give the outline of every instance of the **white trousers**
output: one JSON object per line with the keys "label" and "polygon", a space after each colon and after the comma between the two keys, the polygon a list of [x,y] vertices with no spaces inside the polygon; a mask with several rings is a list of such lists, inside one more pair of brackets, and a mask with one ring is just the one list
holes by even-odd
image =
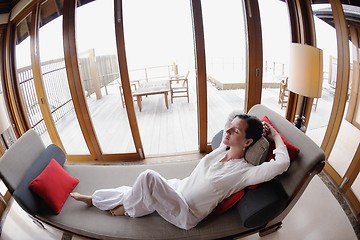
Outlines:
{"label": "white trousers", "polygon": [[123,186],[113,189],[103,189],[95,191],[92,196],[92,202],[94,206],[102,210],[110,210],[120,205],[123,205],[126,212],[130,217],[139,217],[150,214],[155,211],[166,220],[176,226],[186,230],[196,226],[201,219],[197,219],[190,211],[188,205],[180,193],[176,191],[177,186],[180,180],[176,179],[168,180],[164,179],[160,174],[152,170],[146,170],[139,175],[132,187],[127,186]]}

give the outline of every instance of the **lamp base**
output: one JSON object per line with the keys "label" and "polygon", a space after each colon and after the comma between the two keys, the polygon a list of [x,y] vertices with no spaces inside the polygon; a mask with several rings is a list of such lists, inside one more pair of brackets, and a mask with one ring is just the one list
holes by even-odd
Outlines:
{"label": "lamp base", "polygon": [[295,122],[293,122],[293,126],[294,125],[303,132],[305,133],[306,131],[306,127],[303,123],[305,122],[305,118],[304,116],[300,117],[301,116],[297,115],[295,117]]}

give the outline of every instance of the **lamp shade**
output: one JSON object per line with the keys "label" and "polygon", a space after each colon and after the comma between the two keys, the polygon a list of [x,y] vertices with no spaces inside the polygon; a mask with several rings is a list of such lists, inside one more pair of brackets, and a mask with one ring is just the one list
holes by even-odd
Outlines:
{"label": "lamp shade", "polygon": [[10,127],[10,123],[8,119],[7,111],[6,111],[4,102],[3,97],[4,96],[0,95],[0,134],[1,134],[7,129]]}
{"label": "lamp shade", "polygon": [[318,48],[312,46],[296,43],[292,43],[290,47],[289,77],[288,80],[288,89],[293,92],[304,96],[313,98],[317,98],[321,97],[322,86],[323,72],[323,57],[322,50]]}

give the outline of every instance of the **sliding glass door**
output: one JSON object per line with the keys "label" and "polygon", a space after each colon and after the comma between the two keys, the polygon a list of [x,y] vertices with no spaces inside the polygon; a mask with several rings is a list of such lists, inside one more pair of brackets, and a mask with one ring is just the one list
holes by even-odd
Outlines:
{"label": "sliding glass door", "polygon": [[[46,97],[57,131],[58,132],[62,143],[67,154],[75,155],[76,154],[86,155],[90,153],[85,142],[78,122],[69,88],[67,75],[66,73],[63,49],[62,27],[63,17],[61,16],[48,23],[40,27],[39,32],[39,45],[43,86],[46,93]],[[52,3],[48,1],[41,5],[41,9],[46,8]],[[51,140],[47,139],[46,144]]]}
{"label": "sliding glass door", "polygon": [[[134,97],[135,111],[139,126],[140,134],[146,156],[182,153],[180,152],[198,151],[198,140],[196,79],[192,22],[190,2],[185,0],[174,1],[160,0],[149,1],[145,0],[123,0],[123,18],[126,56],[128,67],[129,79],[132,86],[132,94],[139,97]],[[183,91],[175,95],[175,86],[180,87]]]}
{"label": "sliding glass door", "polygon": [[242,1],[234,0],[218,1],[210,0],[201,1],[203,14],[205,47],[206,55],[207,85],[208,133],[208,137],[207,141],[210,142],[211,140],[218,131],[223,129],[225,121],[229,113],[234,110],[240,110],[244,111],[244,106],[246,83],[246,35],[244,19],[244,14]]}
{"label": "sliding glass door", "polygon": [[92,2],[77,8],[76,13],[76,34],[78,57],[78,64],[83,90],[82,94],[86,100],[87,107],[91,117],[91,121],[103,154],[126,153],[131,153],[135,152],[134,142],[132,137],[127,114],[126,107],[123,103],[123,99],[116,46],[114,12],[114,0],[102,0]]}

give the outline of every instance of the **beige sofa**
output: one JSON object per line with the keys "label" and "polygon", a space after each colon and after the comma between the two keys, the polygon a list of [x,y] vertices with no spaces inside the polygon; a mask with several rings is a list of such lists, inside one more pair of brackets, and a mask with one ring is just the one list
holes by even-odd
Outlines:
{"label": "beige sofa", "polygon": [[[115,217],[106,212],[81,204],[70,198],[67,199],[60,214],[54,215],[42,210],[42,206],[31,207],[39,203],[29,201],[20,191],[22,181],[24,177],[38,160],[39,156],[47,150],[46,157],[56,156],[65,159],[61,151],[55,146],[46,148],[41,140],[33,130],[26,132],[6,153],[0,160],[0,176],[12,194],[17,190],[20,194],[13,194],[15,199],[26,212],[36,221],[55,227],[64,231],[66,239],[70,239],[74,235],[98,239],[214,239],[243,236],[258,232],[262,235],[272,232],[278,229],[286,215],[290,212],[314,175],[320,172],[324,165],[324,153],[315,143],[280,115],[262,105],[256,105],[248,112],[261,118],[266,115],[286,138],[300,148],[300,153],[297,159],[291,163],[289,170],[275,179],[262,185],[256,189],[248,191],[243,199],[227,212],[218,216],[209,216],[194,228],[188,231],[180,229],[168,223],[155,213],[141,218]],[[70,165],[65,162],[64,169],[81,181],[74,191],[90,194],[97,189],[115,187],[122,185],[131,185],[139,173],[146,169],[154,169],[167,178],[182,178],[188,175],[196,165],[198,161],[187,161],[159,164],[123,165]]]}

